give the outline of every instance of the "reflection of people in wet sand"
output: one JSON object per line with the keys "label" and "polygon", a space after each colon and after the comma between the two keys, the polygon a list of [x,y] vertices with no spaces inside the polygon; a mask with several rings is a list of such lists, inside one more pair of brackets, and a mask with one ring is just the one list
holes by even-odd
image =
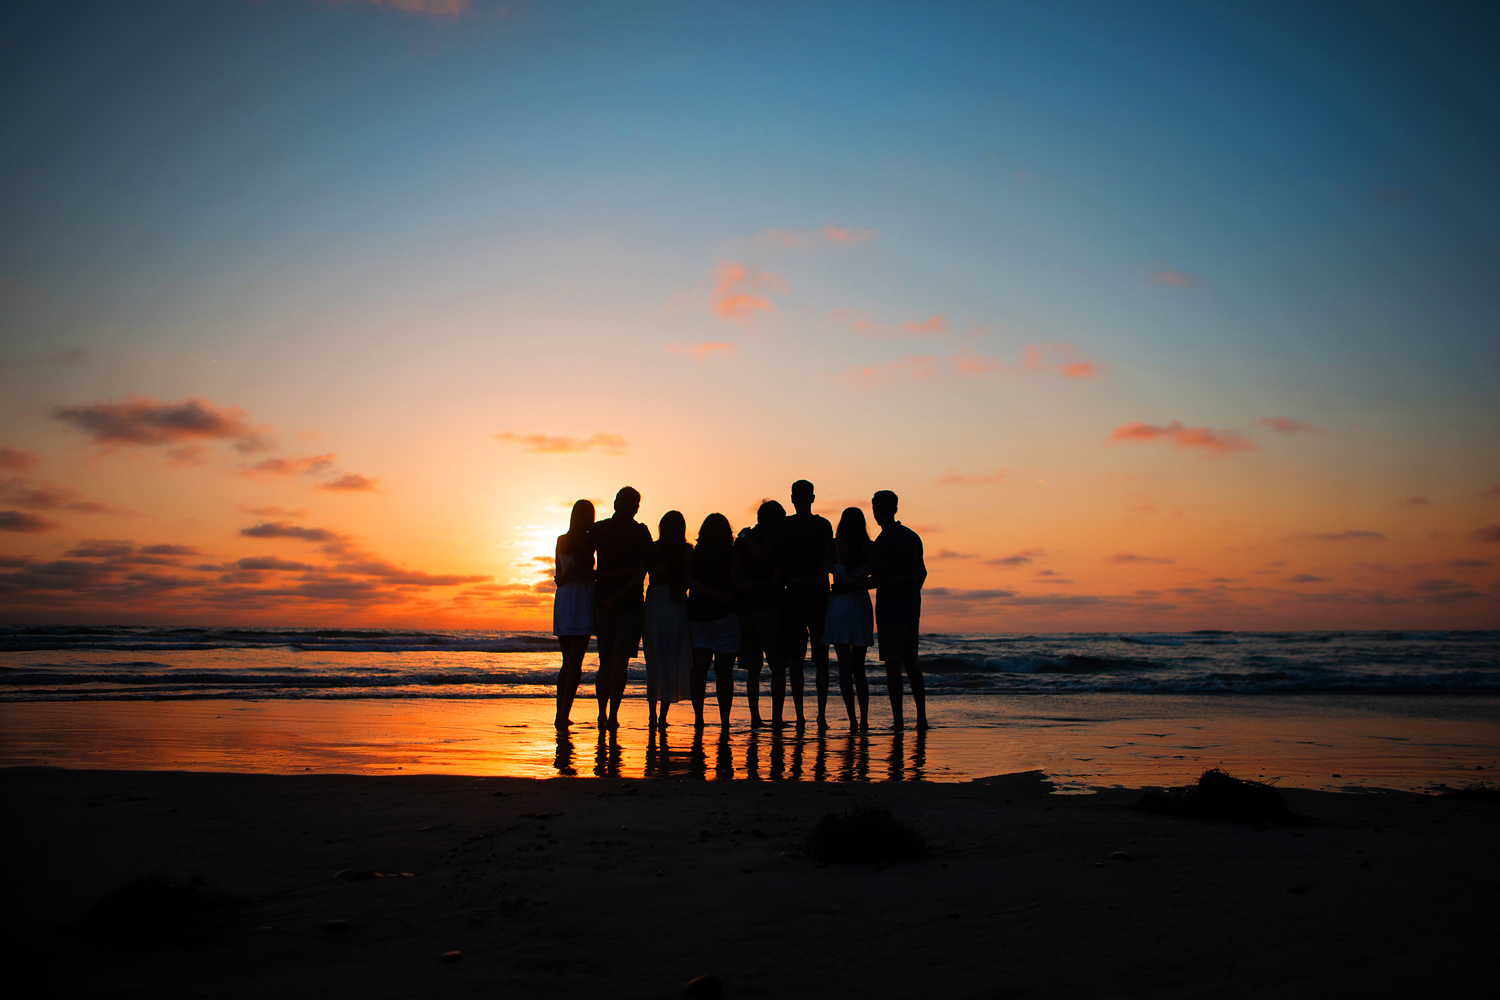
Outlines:
{"label": "reflection of people in wet sand", "polygon": [[555,725],[566,728],[581,676],[581,668],[594,628],[594,608],[593,554],[589,546],[589,534],[594,524],[595,512],[592,502],[581,498],[573,505],[568,532],[557,537],[554,561],[556,590],[554,598],[554,633],[558,638],[563,660],[557,683],[557,705]]}
{"label": "reflection of people in wet sand", "polygon": [[687,598],[688,576],[692,547],[685,537],[686,520],[679,511],[669,511],[660,519],[658,540],[651,546],[650,579],[645,601],[643,644],[647,675],[648,725],[667,726],[668,705],[685,698],[689,692],[692,651]]}
{"label": "reflection of people in wet sand", "polygon": [[702,727],[707,674],[711,665],[715,673],[722,735],[727,735],[733,694],[733,668],[741,637],[732,578],[734,537],[729,522],[722,514],[712,513],[703,520],[689,565],[689,614],[692,643],[691,689],[697,727]]}
{"label": "reflection of people in wet sand", "polygon": [[[824,640],[832,644],[837,655],[839,688],[849,717],[850,728],[867,729],[869,694],[865,666],[867,648],[874,643],[874,618],[869,592],[869,569],[872,559],[872,544],[868,535],[863,511],[856,507],[849,507],[843,512],[834,540],[833,584],[827,608],[823,633]],[[856,691],[859,710],[857,720],[855,713]]]}
{"label": "reflection of people in wet sand", "polygon": [[872,575],[877,594],[876,611],[880,657],[885,664],[894,725],[899,732],[903,727],[903,671],[910,680],[919,730],[927,728],[924,685],[917,659],[921,590],[927,576],[921,540],[917,534],[897,521],[898,498],[894,492],[883,490],[873,494],[871,511],[882,530],[873,545]]}
{"label": "reflection of people in wet sand", "polygon": [[[828,689],[828,649],[823,633],[829,595],[828,571],[831,560],[832,527],[827,520],[810,510],[815,498],[813,483],[800,479],[792,485],[791,499],[796,513],[781,521],[779,555],[785,589],[783,593],[780,625],[784,638],[783,651],[786,669],[790,675],[797,723],[803,724],[803,661],[810,643],[818,697],[818,725],[826,729],[825,711]],[[782,722],[773,702],[773,725]]]}
{"label": "reflection of people in wet sand", "polygon": [[642,588],[652,547],[650,529],[634,520],[640,504],[640,493],[627,485],[616,494],[613,517],[596,523],[590,535],[590,546],[597,559],[595,574],[595,624],[599,664],[596,681],[600,725],[613,728],[617,725],[618,709],[625,690],[629,662],[638,653],[644,614]]}
{"label": "reflection of people in wet sand", "polygon": [[735,588],[738,593],[742,632],[740,663],[747,676],[747,698],[752,729],[763,725],[759,702],[762,655],[771,672],[773,718],[781,718],[785,688],[785,671],[781,639],[779,634],[780,570],[776,563],[776,534],[786,510],[775,500],[766,500],[757,509],[757,525],[742,530],[735,543],[733,568]]}

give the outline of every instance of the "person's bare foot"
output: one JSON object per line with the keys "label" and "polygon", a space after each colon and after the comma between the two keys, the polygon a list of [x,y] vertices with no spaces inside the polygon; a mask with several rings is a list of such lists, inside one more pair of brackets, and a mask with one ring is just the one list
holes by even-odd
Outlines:
{"label": "person's bare foot", "polygon": [[750,725],[751,729],[759,728],[763,728],[765,724],[764,720],[758,715],[751,716]]}
{"label": "person's bare foot", "polygon": [[830,728],[829,724],[823,716],[819,716],[817,720],[817,727],[820,731],[824,731]]}
{"label": "person's bare foot", "polygon": [[918,718],[916,725],[916,729],[920,731],[925,731],[931,728],[928,722],[925,718]]}

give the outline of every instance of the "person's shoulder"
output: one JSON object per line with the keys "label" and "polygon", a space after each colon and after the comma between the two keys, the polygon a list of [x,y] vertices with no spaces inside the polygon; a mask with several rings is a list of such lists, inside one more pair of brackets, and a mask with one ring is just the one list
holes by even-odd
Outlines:
{"label": "person's shoulder", "polygon": [[832,523],[827,519],[820,515],[811,515],[819,533],[827,535],[831,537],[834,533]]}

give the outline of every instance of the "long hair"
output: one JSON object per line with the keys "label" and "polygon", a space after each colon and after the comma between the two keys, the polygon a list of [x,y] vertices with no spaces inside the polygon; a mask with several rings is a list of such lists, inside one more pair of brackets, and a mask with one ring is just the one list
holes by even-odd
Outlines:
{"label": "long hair", "polygon": [[703,521],[697,537],[697,548],[708,553],[715,553],[732,550],[734,543],[733,531],[727,518],[722,513],[711,513]]}
{"label": "long hair", "polygon": [[843,560],[848,567],[868,565],[871,545],[867,530],[865,517],[861,509],[856,507],[848,507],[843,512],[838,525],[835,536],[840,543],[844,554]]}
{"label": "long hair", "polygon": [[566,553],[576,558],[586,550],[588,534],[595,522],[595,507],[589,499],[578,499],[573,506],[570,515],[570,523],[563,548]]}
{"label": "long hair", "polygon": [[666,564],[668,586],[672,587],[672,599],[680,603],[687,593],[687,574],[683,567],[682,551],[692,549],[687,540],[687,518],[683,517],[681,511],[669,510],[661,518],[656,527],[656,541],[652,543],[654,562]]}

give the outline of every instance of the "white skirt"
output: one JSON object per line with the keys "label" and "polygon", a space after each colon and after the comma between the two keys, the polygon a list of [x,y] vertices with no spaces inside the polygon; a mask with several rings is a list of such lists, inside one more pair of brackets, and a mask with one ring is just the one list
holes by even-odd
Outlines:
{"label": "white skirt", "polygon": [[690,625],[685,601],[681,603],[673,601],[669,587],[663,584],[651,584],[647,590],[644,609],[643,645],[647,671],[648,691],[654,690],[659,701],[669,704],[688,698],[690,690],[691,648]]}
{"label": "white skirt", "polygon": [[823,641],[827,644],[861,646],[869,647],[874,644],[874,619],[872,606],[868,590],[835,595],[830,598],[825,618]]}
{"label": "white skirt", "polygon": [[554,597],[554,614],[553,633],[558,636],[589,636],[594,632],[593,609],[594,581],[584,580],[566,584],[558,588]]}
{"label": "white skirt", "polygon": [[739,616],[734,613],[709,622],[691,622],[692,647],[696,649],[705,648],[717,653],[738,653],[741,645],[741,630]]}

